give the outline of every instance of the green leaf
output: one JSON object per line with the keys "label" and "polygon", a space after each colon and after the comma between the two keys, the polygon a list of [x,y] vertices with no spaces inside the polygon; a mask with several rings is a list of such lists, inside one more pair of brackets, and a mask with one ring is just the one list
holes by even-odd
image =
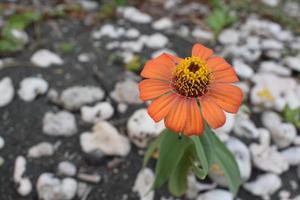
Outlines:
{"label": "green leaf", "polygon": [[158,149],[161,141],[162,135],[161,133],[149,146],[147,150],[144,155],[143,163],[143,167],[145,167],[148,163],[151,157],[155,151],[156,150]]}
{"label": "green leaf", "polygon": [[300,128],[300,107],[295,109],[291,109],[288,105],[286,105],[283,111],[284,120],[288,122],[294,123],[297,128]]}
{"label": "green leaf", "polygon": [[222,169],[224,173],[230,189],[234,196],[236,195],[241,184],[240,173],[239,168],[235,159],[233,155],[228,149],[225,145],[210,129],[211,128],[206,128],[204,135],[206,133],[214,144],[215,152],[215,161]]}
{"label": "green leaf", "polygon": [[173,172],[170,177],[168,187],[171,194],[178,197],[183,195],[186,191],[188,186],[187,181],[187,179],[188,173],[192,163],[191,164],[190,156],[191,152],[188,150],[193,147],[189,147],[191,148],[187,149],[177,165],[176,169]]}
{"label": "green leaf", "polygon": [[185,136],[183,136],[179,137],[179,135],[167,129],[166,130],[162,132],[162,136],[160,144],[159,152],[159,156],[158,160],[156,164],[155,175],[155,180],[152,188],[156,189],[157,188],[164,184],[169,178],[175,169],[182,158],[186,149],[192,144],[189,138]]}

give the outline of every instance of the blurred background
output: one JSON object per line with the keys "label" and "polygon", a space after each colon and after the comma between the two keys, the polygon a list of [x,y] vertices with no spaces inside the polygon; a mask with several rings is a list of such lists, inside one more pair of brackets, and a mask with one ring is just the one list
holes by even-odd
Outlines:
{"label": "blurred background", "polygon": [[224,179],[224,175],[218,166],[213,167],[207,180],[198,180],[192,173],[188,178],[188,191],[182,198],[171,197],[166,187],[147,193],[154,179],[155,156],[146,169],[142,169],[143,156],[150,141],[164,129],[163,123],[155,124],[147,114],[146,105],[139,100],[138,83],[142,78],[138,75],[146,61],[164,52],[175,54],[181,57],[189,56],[193,44],[199,42],[211,48],[233,65],[241,81],[237,84],[244,90],[244,101],[238,115],[226,114],[227,120],[224,126],[215,131],[234,154],[239,164],[243,184],[236,198],[242,200],[300,200],[300,56],[300,0],[114,0],[108,1],[76,0],[2,0],[0,4],[0,189],[0,200],[139,200],[173,200],[177,199],[214,200],[232,200]]}

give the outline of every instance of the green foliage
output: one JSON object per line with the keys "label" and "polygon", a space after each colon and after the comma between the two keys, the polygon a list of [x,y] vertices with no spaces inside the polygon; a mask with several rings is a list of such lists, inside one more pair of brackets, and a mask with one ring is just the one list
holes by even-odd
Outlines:
{"label": "green foliage", "polygon": [[75,47],[75,45],[73,43],[69,42],[62,42],[64,43],[60,43],[59,47],[58,47],[60,51],[62,51],[64,53],[69,53],[73,51]]}
{"label": "green foliage", "polygon": [[230,10],[225,7],[216,7],[212,12],[206,19],[206,21],[207,23],[214,33],[215,36],[217,36],[225,27],[230,25],[236,21],[237,19],[238,18],[234,15],[230,14]]}
{"label": "green foliage", "polygon": [[300,128],[300,107],[295,109],[291,109],[288,105],[286,105],[283,111],[283,116],[285,121],[292,123],[298,128]]}
{"label": "green foliage", "polygon": [[159,137],[154,140],[149,146],[146,152],[145,153],[143,163],[143,167],[145,167],[148,163],[151,157],[156,150],[158,150],[158,149],[160,145],[161,139],[163,134],[160,134]]}
{"label": "green foliage", "polygon": [[131,71],[136,72],[140,70],[142,66],[142,62],[139,56],[134,56],[132,60],[125,65],[126,69]]}

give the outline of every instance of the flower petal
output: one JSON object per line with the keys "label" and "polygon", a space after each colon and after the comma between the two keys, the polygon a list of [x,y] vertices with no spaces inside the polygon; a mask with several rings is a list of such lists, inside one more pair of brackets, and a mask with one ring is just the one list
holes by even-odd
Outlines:
{"label": "flower petal", "polygon": [[155,122],[157,122],[163,119],[168,114],[170,110],[174,105],[177,95],[173,93],[171,93],[161,96],[153,101],[148,108],[148,113],[152,118]]}
{"label": "flower petal", "polygon": [[210,98],[208,96],[204,96],[200,98],[199,97],[202,113],[202,114],[204,118],[211,128],[218,128],[222,126],[225,122],[226,118],[225,117],[224,111]]}
{"label": "flower petal", "polygon": [[151,60],[146,63],[141,73],[141,76],[145,78],[149,78],[156,79],[164,80],[168,81],[171,80],[172,74],[172,72],[178,60],[176,57],[169,54],[164,53],[162,54],[156,58]]}
{"label": "flower petal", "polygon": [[146,79],[142,81],[139,84],[140,98],[144,101],[153,99],[162,95],[170,91],[171,91],[171,89],[169,83],[154,79]]}
{"label": "flower petal", "polygon": [[225,70],[215,71],[210,74],[212,74],[212,78],[211,83],[231,83],[238,82],[239,80],[236,74],[236,73],[232,67],[226,69]]}
{"label": "flower petal", "polygon": [[185,126],[188,109],[188,103],[186,98],[177,96],[177,97],[169,113],[166,117],[164,122],[166,127],[178,133],[182,132]]}
{"label": "flower petal", "polygon": [[204,128],[202,119],[199,106],[198,105],[196,99],[193,98],[193,99],[188,100],[188,109],[187,118],[184,130],[184,134],[189,136],[194,135],[200,135],[204,132],[203,131]]}
{"label": "flower petal", "polygon": [[231,67],[232,66],[228,63],[226,61],[224,58],[215,56],[216,57],[212,57],[208,59],[206,63],[208,68],[209,68],[211,72],[219,71],[224,70]]}
{"label": "flower petal", "polygon": [[207,94],[212,98],[214,102],[224,110],[231,113],[236,113],[238,110],[240,106],[243,99],[243,94],[240,88],[236,86],[228,84],[214,84],[210,86],[210,87]]}
{"label": "flower petal", "polygon": [[195,44],[192,49],[192,56],[196,56],[204,60],[205,60],[211,56],[213,55],[213,51],[210,49],[206,47],[201,44]]}

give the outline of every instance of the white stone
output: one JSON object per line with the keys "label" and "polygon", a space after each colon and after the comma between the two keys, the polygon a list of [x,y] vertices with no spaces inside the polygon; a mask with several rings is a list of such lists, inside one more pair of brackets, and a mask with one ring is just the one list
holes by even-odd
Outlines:
{"label": "white stone", "polygon": [[125,29],[121,27],[116,27],[110,24],[104,24],[99,30],[95,31],[92,33],[92,37],[95,39],[100,39],[100,38],[105,36],[111,38],[116,39],[120,37],[125,34]]}
{"label": "white stone", "polygon": [[22,30],[16,29],[12,29],[11,31],[11,35],[12,34],[14,38],[19,40],[23,43],[25,44],[28,43],[29,39],[29,38],[26,32]]}
{"label": "white stone", "polygon": [[243,137],[254,139],[254,138],[258,138],[259,134],[257,127],[255,125],[249,118],[250,117],[245,114],[237,114],[235,118],[235,122],[233,130],[236,135]]}
{"label": "white stone", "polygon": [[238,31],[237,31],[233,29],[227,29],[223,30],[220,34],[218,38],[220,42],[221,43],[225,45],[232,44],[237,44],[239,41],[240,36]]}
{"label": "white stone", "polygon": [[217,185],[217,184],[214,183],[210,184],[202,183],[197,181],[196,176],[193,174],[189,174],[187,178],[188,180],[188,185],[187,190],[185,196],[189,199],[195,199],[198,195],[198,193],[203,191],[215,189]]}
{"label": "white stone", "polygon": [[62,65],[64,62],[61,57],[54,53],[46,49],[43,49],[36,51],[32,56],[30,60],[31,60],[32,63],[40,67],[45,68],[49,67],[52,65]]}
{"label": "white stone", "polygon": [[82,7],[83,8],[87,11],[94,11],[98,9],[99,5],[97,2],[89,0],[83,0],[85,1],[80,1],[78,2]]}
{"label": "white stone", "polygon": [[160,33],[156,33],[148,36],[144,36],[144,38],[142,39],[147,47],[157,49],[165,47],[168,44],[169,40],[166,36]]}
{"label": "white stone", "polygon": [[59,163],[58,166],[58,170],[57,170],[59,175],[71,176],[75,176],[77,171],[77,170],[76,166],[72,163],[68,161],[63,161]]}
{"label": "white stone", "polygon": [[274,7],[278,5],[279,1],[280,0],[263,0],[261,1],[269,6]]}
{"label": "white stone", "polygon": [[281,154],[288,163],[292,166],[299,165],[300,163],[300,148],[299,146],[297,147],[291,147],[286,149],[281,152]]}
{"label": "white stone", "polygon": [[153,29],[158,30],[164,30],[172,28],[173,24],[172,20],[171,19],[167,17],[164,17],[154,22],[153,23],[152,25]]}
{"label": "white stone", "polygon": [[101,102],[92,107],[88,106],[85,106],[81,107],[81,116],[83,120],[84,121],[88,123],[94,123],[111,118],[112,117],[114,113],[114,109],[112,105],[108,102]]}
{"label": "white stone", "polygon": [[13,100],[14,94],[14,89],[12,81],[9,77],[6,77],[0,80],[0,107],[3,107],[7,105]]}
{"label": "white stone", "polygon": [[32,101],[39,95],[45,94],[47,92],[48,88],[49,87],[48,82],[41,78],[33,77],[30,77],[26,78],[21,81],[19,91],[18,89],[18,94],[21,99],[28,102],[31,101]]}
{"label": "white stone", "polygon": [[17,188],[18,193],[23,196],[26,196],[31,193],[32,189],[32,185],[30,180],[28,177],[24,177],[24,174],[26,170],[26,159],[22,156],[18,156],[15,161],[13,179],[15,183],[18,187]]}
{"label": "white stone", "polygon": [[283,43],[279,42],[279,41],[272,39],[266,39],[262,40],[262,45],[261,43],[262,49],[267,50],[282,50],[284,48]]}
{"label": "white stone", "polygon": [[69,110],[78,110],[81,106],[99,101],[103,99],[104,97],[104,92],[100,87],[92,86],[75,86],[67,88],[63,91],[61,95],[59,100],[64,107]]}
{"label": "white stone", "polygon": [[139,30],[134,28],[131,28],[127,30],[125,34],[126,37],[129,38],[136,38],[140,36],[140,31]]}
{"label": "white stone", "polygon": [[284,60],[284,63],[290,68],[296,71],[300,72],[300,67],[299,62],[300,64],[300,58],[298,57],[294,57],[288,56],[290,57],[286,57]]}
{"label": "white stone", "polygon": [[152,17],[149,15],[145,13],[143,13],[139,10],[134,7],[124,7],[117,10],[122,13],[124,18],[132,22],[142,24],[150,23],[152,21]]}
{"label": "white stone", "polygon": [[165,127],[163,121],[156,123],[153,120],[149,115],[147,111],[147,109],[140,109],[136,111],[135,111],[131,117],[129,119],[127,123],[127,132],[130,139],[134,144],[141,148],[143,148],[147,147],[148,142],[152,139],[159,135],[159,134]]}
{"label": "white stone", "polygon": [[32,190],[32,184],[29,178],[23,178],[23,180],[22,178],[18,184],[19,185],[17,189],[18,193],[22,196],[26,196],[30,194]]}
{"label": "white stone", "polygon": [[254,73],[254,70],[248,65],[241,60],[239,59],[234,59],[233,62],[233,66],[238,76],[242,77],[240,78],[248,79],[252,77]]}
{"label": "white stone", "polygon": [[290,76],[291,74],[291,70],[281,65],[280,64],[273,61],[264,61],[260,63],[260,66],[259,70],[260,72],[269,73],[273,73],[284,76]]}
{"label": "white stone", "polygon": [[80,142],[82,150],[86,153],[88,153],[92,152],[96,150],[100,150],[102,152],[107,155],[114,156],[127,156],[130,151],[130,144],[128,139],[120,134],[116,128],[109,123],[105,121],[101,121],[96,124],[93,128],[93,132],[92,133],[88,132],[81,134],[80,138]]}
{"label": "white stone", "polygon": [[179,26],[179,27],[176,31],[176,33],[180,36],[184,38],[184,37],[188,37],[190,32],[189,27],[185,26],[186,25],[183,25]]}
{"label": "white stone", "polygon": [[136,104],[141,104],[142,102],[139,97],[139,90],[138,85],[135,81],[128,79],[125,80],[117,83],[116,84],[114,90],[112,91],[110,95],[115,101],[119,103]]}
{"label": "white stone", "polygon": [[35,158],[39,158],[45,156],[49,156],[53,155],[55,150],[53,145],[51,143],[47,142],[42,142],[36,145],[31,147],[28,151],[28,157]]}
{"label": "white stone", "polygon": [[78,55],[78,61],[85,63],[85,62],[89,62],[91,59],[91,55],[87,53],[82,53]]}
{"label": "white stone", "polygon": [[38,179],[36,187],[38,193],[39,199],[48,200],[70,200],[74,198],[76,194],[77,188],[77,181],[72,178],[65,178],[61,180],[57,178],[55,178],[53,174],[49,173],[42,173]]}
{"label": "white stone", "polygon": [[160,49],[155,51],[151,54],[151,58],[155,58],[159,56],[164,53],[171,54],[171,55],[175,55],[176,56],[177,55],[175,51],[174,53],[174,51],[169,49],[163,48],[164,49]]}
{"label": "white stone", "polygon": [[4,139],[0,136],[0,149],[2,149],[4,147],[5,143]]}
{"label": "white stone", "polygon": [[137,52],[137,53],[142,51],[142,50],[144,46],[144,39],[145,35],[144,37],[140,37],[138,40],[134,41],[123,41],[120,45],[121,48],[128,51]]}
{"label": "white stone", "polygon": [[154,190],[150,190],[154,182],[154,174],[150,168],[143,168],[138,174],[133,187],[133,191],[138,193],[140,197],[140,200],[153,200],[154,198]]}
{"label": "white stone", "polygon": [[195,28],[192,32],[192,34],[191,32],[192,36],[198,40],[203,41],[201,40],[205,41],[209,41],[213,39],[214,37],[213,33],[209,31],[203,30],[199,28]]}
{"label": "white stone", "polygon": [[44,117],[43,122],[43,132],[48,135],[55,136],[69,136],[74,135],[77,131],[77,127],[75,118],[73,114],[69,112],[65,111],[61,111],[56,113],[51,112],[47,112]]}
{"label": "white stone", "polygon": [[233,196],[229,191],[221,189],[216,189],[209,191],[199,195],[196,200],[234,200]]}
{"label": "white stone", "polygon": [[117,108],[118,112],[123,113],[125,113],[127,111],[128,107],[128,105],[124,103],[119,103],[117,106]]}
{"label": "white stone", "polygon": [[223,132],[226,133],[230,133],[233,129],[235,121],[235,114],[225,112],[226,120],[224,125],[219,128],[215,129],[215,132],[219,133]]}
{"label": "white stone", "polygon": [[265,199],[269,199],[269,195],[270,196],[276,192],[282,185],[282,182],[279,176],[271,173],[266,173],[268,174],[259,175],[254,181],[247,183],[246,183],[243,185],[246,190],[255,195],[263,197]]}

